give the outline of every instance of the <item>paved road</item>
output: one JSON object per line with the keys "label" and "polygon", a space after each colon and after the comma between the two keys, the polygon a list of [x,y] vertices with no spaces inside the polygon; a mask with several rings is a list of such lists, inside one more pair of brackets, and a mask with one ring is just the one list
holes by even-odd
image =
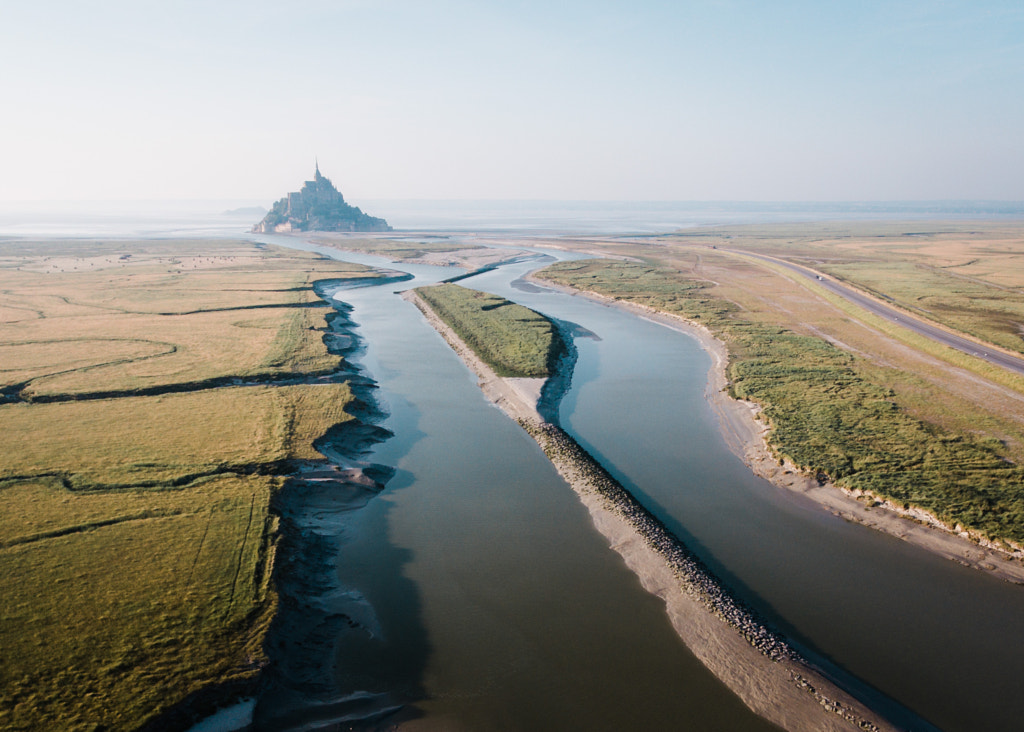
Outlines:
{"label": "paved road", "polygon": [[878,316],[897,323],[913,332],[955,349],[983,359],[993,364],[1024,375],[1024,357],[1018,357],[994,350],[967,338],[959,336],[918,318],[909,316],[905,312],[884,304],[868,296],[829,277],[821,275],[811,269],[776,258],[740,250],[724,250],[780,265],[808,279],[816,281],[818,285]]}

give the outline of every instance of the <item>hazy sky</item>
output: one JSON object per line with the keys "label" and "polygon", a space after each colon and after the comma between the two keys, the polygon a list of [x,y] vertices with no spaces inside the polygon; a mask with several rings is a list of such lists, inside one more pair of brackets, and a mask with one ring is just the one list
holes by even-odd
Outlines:
{"label": "hazy sky", "polygon": [[0,1],[0,200],[214,198],[254,199],[269,203],[311,176],[314,157],[350,200],[369,198],[477,198],[687,200],[819,200],[972,199],[1024,200],[1024,3],[979,1],[697,1],[507,0],[496,2],[445,0],[250,0]]}

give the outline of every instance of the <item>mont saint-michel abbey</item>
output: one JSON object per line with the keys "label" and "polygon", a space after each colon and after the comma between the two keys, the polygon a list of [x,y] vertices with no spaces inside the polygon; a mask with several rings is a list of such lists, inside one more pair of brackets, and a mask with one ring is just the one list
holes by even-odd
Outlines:
{"label": "mont saint-michel abbey", "polygon": [[253,227],[253,231],[259,233],[277,233],[295,231],[347,231],[362,232],[391,231],[390,227],[384,219],[365,214],[357,207],[349,205],[328,178],[321,174],[317,162],[313,180],[306,181],[300,191],[288,193],[286,197],[277,201],[261,222]]}

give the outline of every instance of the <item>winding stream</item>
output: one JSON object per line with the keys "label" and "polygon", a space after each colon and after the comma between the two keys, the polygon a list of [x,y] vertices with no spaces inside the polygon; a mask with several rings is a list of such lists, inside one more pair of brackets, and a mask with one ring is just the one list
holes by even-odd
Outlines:
{"label": "winding stream", "polygon": [[[383,492],[345,520],[336,566],[340,583],[365,598],[375,618],[342,633],[335,666],[340,688],[387,694],[405,706],[395,719],[408,729],[768,729],[695,660],[675,636],[657,599],[648,595],[591,526],[589,517],[530,438],[481,396],[474,378],[414,308],[392,292],[451,276],[445,268],[395,265],[370,257],[318,249],[341,259],[408,270],[415,282],[343,291],[366,348],[358,362],[380,385],[377,398],[393,437],[375,446],[369,459],[397,470]],[[669,329],[590,301],[520,284],[522,276],[540,264],[534,260],[505,266],[463,282],[585,327],[597,337],[577,339],[580,361],[561,409],[561,424],[740,594],[834,676],[911,728],[928,728],[914,713],[945,730],[1013,729],[1024,719],[1024,699],[1018,693],[1024,668],[1024,591],[927,554],[893,538],[838,520],[799,497],[757,478],[727,449],[703,395],[709,360],[695,341]]]}

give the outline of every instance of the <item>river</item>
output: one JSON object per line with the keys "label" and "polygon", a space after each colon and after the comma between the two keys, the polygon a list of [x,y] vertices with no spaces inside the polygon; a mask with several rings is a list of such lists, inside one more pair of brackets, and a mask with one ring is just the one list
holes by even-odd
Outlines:
{"label": "river", "polygon": [[[770,726],[753,716],[678,643],[658,600],[648,595],[591,526],[589,517],[531,440],[510,420],[484,400],[469,372],[414,308],[392,292],[450,276],[445,268],[384,264],[414,273],[415,282],[342,292],[367,346],[359,364],[380,385],[378,399],[394,436],[376,447],[372,459],[398,471],[381,494],[350,520],[336,562],[340,582],[361,592],[376,611],[380,632],[371,637],[352,632],[339,646],[337,673],[343,689],[400,692],[407,709],[400,718],[407,729],[764,729]],[[1024,717],[1024,699],[1017,693],[1024,668],[1024,591],[955,565],[898,540],[835,518],[797,496],[756,477],[727,448],[704,396],[709,359],[694,340],[667,328],[585,299],[521,285],[521,278],[539,262],[510,264],[461,283],[496,293],[587,329],[595,336],[577,339],[579,362],[561,409],[561,424],[740,595],[833,676],[908,727],[952,730],[1014,729]],[[380,265],[377,258],[331,252],[342,259]]]}

